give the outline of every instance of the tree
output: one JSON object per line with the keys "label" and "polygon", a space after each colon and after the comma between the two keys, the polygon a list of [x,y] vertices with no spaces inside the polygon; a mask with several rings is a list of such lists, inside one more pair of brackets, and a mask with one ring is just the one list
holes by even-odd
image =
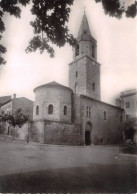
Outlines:
{"label": "tree", "polygon": [[24,125],[28,120],[29,122],[29,115],[23,113],[22,109],[18,109],[11,115],[7,115],[3,116],[4,121],[8,122],[12,127],[13,125],[13,138],[14,140],[15,132],[15,128],[16,126],[20,127]]}
{"label": "tree", "polygon": [[[69,29],[68,28],[67,23],[69,19],[69,15],[71,10],[70,8],[74,1],[75,0],[1,0],[0,3],[0,33],[2,34],[5,30],[5,25],[3,21],[3,17],[6,12],[16,17],[20,18],[21,14],[20,4],[24,6],[31,4],[31,11],[32,15],[35,15],[35,20],[30,22],[30,24],[33,28],[34,33],[34,37],[32,39],[29,43],[28,47],[26,48],[26,52],[33,52],[37,50],[39,50],[41,54],[45,49],[49,53],[51,57],[54,57],[54,50],[52,46],[51,47],[51,43],[61,47],[65,45],[65,43],[68,43],[73,46],[76,44],[76,41],[72,34],[69,33]],[[126,8],[125,6],[120,3],[120,0],[95,0],[97,3],[100,2],[102,3],[105,13],[115,17],[120,18],[121,17],[123,13],[125,13],[127,17],[132,17],[132,18],[136,16],[136,2],[134,3],[130,6]],[[2,55],[6,53],[7,49],[2,45],[0,45],[0,64],[5,64],[6,62],[2,56]],[[0,40],[2,37],[2,35],[0,35]]]}
{"label": "tree", "polygon": [[124,133],[125,139],[131,139],[132,143],[133,142],[134,134],[135,136],[136,130],[137,118],[135,117],[131,117],[123,124],[122,129]]}
{"label": "tree", "polygon": [[120,0],[94,0],[98,3],[102,3],[102,4],[105,14],[109,14],[107,15],[118,18],[121,18],[124,13],[125,13],[126,17],[129,17],[134,18],[137,14],[137,2],[136,0],[132,0],[134,1],[131,5],[127,6],[126,4],[128,1],[129,0],[124,0],[122,4],[122,1]]}

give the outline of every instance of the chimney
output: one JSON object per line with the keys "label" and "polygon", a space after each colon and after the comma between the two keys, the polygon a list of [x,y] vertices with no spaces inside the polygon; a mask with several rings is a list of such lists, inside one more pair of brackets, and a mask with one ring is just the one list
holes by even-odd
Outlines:
{"label": "chimney", "polygon": [[16,94],[13,94],[13,99],[17,98],[16,97]]}

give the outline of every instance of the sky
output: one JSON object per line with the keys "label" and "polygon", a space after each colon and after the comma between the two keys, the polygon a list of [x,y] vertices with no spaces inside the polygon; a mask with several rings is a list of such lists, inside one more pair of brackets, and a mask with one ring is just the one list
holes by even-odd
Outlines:
{"label": "sky", "polygon": [[[137,58],[136,54],[137,50],[136,45],[136,38],[137,32],[136,19],[123,17],[121,20],[105,15],[102,7],[100,3],[96,3],[92,0],[75,0],[74,4],[71,8],[70,18],[68,24],[70,32],[76,37],[78,33],[84,12],[84,7],[92,35],[97,41],[97,60],[101,65],[101,99],[105,102],[114,104],[114,100],[122,91],[135,88],[137,81]],[[17,97],[26,97],[34,101],[35,97],[33,89],[38,86],[53,81],[53,80],[62,84],[68,86],[68,64],[73,61],[72,47],[70,45],[66,45],[62,48],[54,47],[56,53],[54,58],[50,58],[46,50],[42,55],[38,52],[27,54],[25,53],[25,49],[33,35],[33,31],[29,23],[33,19],[30,12],[30,7],[23,8],[21,19],[17,19],[6,14],[4,18],[4,21],[6,25],[6,30],[3,36],[2,42],[4,46],[6,46],[8,50],[5,56],[4,56],[8,64],[0,66],[0,96],[9,95],[16,93]],[[130,2],[133,0],[126,0],[126,2]]]}

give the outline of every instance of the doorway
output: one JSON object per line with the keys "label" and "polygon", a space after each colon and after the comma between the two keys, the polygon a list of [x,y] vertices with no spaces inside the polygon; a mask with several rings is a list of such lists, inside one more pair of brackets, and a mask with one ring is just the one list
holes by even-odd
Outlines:
{"label": "doorway", "polygon": [[89,131],[85,131],[85,145],[91,145],[91,138],[90,135],[91,137],[91,132]]}
{"label": "doorway", "polygon": [[87,123],[86,125],[85,132],[85,145],[91,145],[91,130],[92,126],[91,128],[91,123]]}

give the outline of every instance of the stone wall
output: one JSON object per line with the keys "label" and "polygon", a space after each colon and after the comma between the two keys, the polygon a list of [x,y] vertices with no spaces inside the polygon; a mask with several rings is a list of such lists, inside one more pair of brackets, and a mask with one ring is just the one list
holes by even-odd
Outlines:
{"label": "stone wall", "polygon": [[[100,100],[100,64],[93,60],[87,56],[85,56],[69,64],[69,86],[75,93],[80,94],[86,95],[96,99]],[[77,82],[78,88],[76,92],[75,90],[75,86]],[[95,86],[95,90],[93,90],[93,83]],[[77,71],[77,75],[76,77],[76,73]]]}
{"label": "stone wall", "polygon": [[[102,99],[101,98],[100,83],[100,64],[92,60],[90,59],[92,58],[87,57],[86,65],[87,75],[86,79],[87,91],[87,95],[98,100]],[[94,90],[93,87],[93,83],[94,85]]]}
{"label": "stone wall", "polygon": [[14,134],[14,140],[19,139],[27,142],[31,141],[32,142],[36,142],[48,144],[76,145],[82,145],[83,143],[83,141],[82,136],[83,138],[82,132],[82,128],[78,125],[71,124],[59,122],[47,121],[34,121],[36,122],[27,123],[25,124],[21,127],[16,126],[15,129],[13,127],[6,123],[0,123],[0,130],[2,134],[8,135],[13,137],[13,132]]}
{"label": "stone wall", "polygon": [[45,121],[44,139],[44,143],[49,144],[58,144],[75,145],[79,145],[83,144],[82,133],[82,131],[80,125],[78,125],[63,123],[59,122]]}

